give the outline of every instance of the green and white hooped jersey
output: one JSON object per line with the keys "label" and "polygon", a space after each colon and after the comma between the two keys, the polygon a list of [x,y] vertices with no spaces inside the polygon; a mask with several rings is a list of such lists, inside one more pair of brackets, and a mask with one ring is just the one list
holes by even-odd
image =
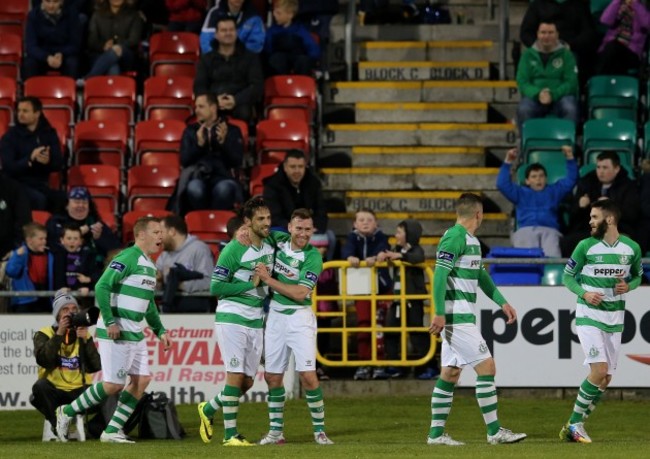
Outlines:
{"label": "green and white hooped jersey", "polygon": [[[289,237],[277,243],[277,249],[274,267],[274,278],[284,284],[297,284],[305,286],[312,290],[316,285],[323,266],[322,257],[318,250],[311,245],[307,244],[303,250],[292,251],[290,237]],[[307,307],[311,307],[311,294],[300,303],[277,292],[274,291],[270,306],[273,310],[287,314],[292,314],[298,309]]]}
{"label": "green and white hooped jersey", "polygon": [[[264,240],[261,247],[245,246],[233,239],[226,246],[220,254],[212,275],[211,283],[220,282],[227,282],[233,284],[238,284],[250,282],[254,274],[255,266],[259,263],[264,263],[270,272],[273,268],[274,248],[268,241]],[[268,287],[261,283],[257,288],[252,288],[240,294],[229,296],[224,296],[219,298],[215,316],[215,323],[227,323],[240,325],[251,328],[263,328],[263,301],[268,293]]]}
{"label": "green and white hooped jersey", "polygon": [[475,308],[480,270],[483,269],[481,249],[479,240],[468,232],[462,225],[456,224],[445,232],[438,245],[436,257],[436,269],[445,269],[450,271],[447,281],[445,296],[445,316],[447,324],[476,324]]}
{"label": "green and white hooped jersey", "polygon": [[[156,268],[152,260],[144,254],[140,248],[134,245],[122,251],[113,259],[96,284],[96,291],[101,292],[106,290],[110,292],[107,305],[104,295],[97,296],[97,301],[101,309],[109,307],[115,321],[120,327],[120,341],[140,341],[145,338],[141,324],[147,313],[157,313],[154,298],[156,283]],[[97,338],[104,339],[109,339],[106,329],[105,319],[102,315],[97,324]]]}
{"label": "green and white hooped jersey", "polygon": [[591,237],[583,240],[578,244],[567,264],[564,273],[577,278],[583,289],[588,292],[599,292],[604,294],[603,301],[597,306],[590,305],[581,297],[577,298],[576,325],[590,325],[607,332],[622,332],[624,324],[625,294],[618,295],[613,292],[620,276],[626,280],[632,275],[643,276],[643,270],[641,264],[641,251],[638,244],[626,236],[620,236],[618,240],[611,246],[602,240]]}

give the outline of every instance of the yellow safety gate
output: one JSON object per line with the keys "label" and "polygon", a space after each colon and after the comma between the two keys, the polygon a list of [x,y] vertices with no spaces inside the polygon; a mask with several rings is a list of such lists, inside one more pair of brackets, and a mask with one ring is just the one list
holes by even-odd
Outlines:
{"label": "yellow safety gate", "polygon": [[[312,294],[312,306],[317,318],[342,318],[342,327],[333,327],[319,328],[317,333],[341,334],[341,360],[332,360],[323,356],[317,348],[317,358],[320,363],[329,366],[349,367],[356,366],[416,366],[428,363],[435,353],[438,340],[431,335],[430,348],[426,355],[416,360],[409,360],[407,341],[409,332],[428,332],[428,326],[412,327],[407,326],[407,313],[400,314],[400,327],[387,327],[377,324],[377,303],[382,301],[399,302],[401,310],[406,311],[408,300],[425,300],[424,311],[429,313],[433,318],[433,300],[431,294],[405,294],[405,267],[419,267],[423,269],[429,280],[429,287],[433,287],[433,272],[432,268],[424,264],[411,265],[400,261],[384,262],[377,262],[374,266],[370,267],[363,261],[359,267],[371,268],[371,293],[366,295],[354,294],[348,294],[347,277],[347,270],[353,269],[348,261],[330,261],[324,263],[323,270],[330,269],[339,269],[339,295],[319,295],[317,287]],[[377,352],[377,341],[378,333],[400,333],[400,360],[390,360],[378,359]],[[402,287],[399,294],[377,294],[377,268],[399,267],[399,280]],[[370,360],[350,360],[349,355],[348,339],[350,334],[355,334],[361,332],[371,334],[371,349],[372,355]],[[369,327],[356,327],[348,326],[349,308],[353,307],[356,300],[365,300],[371,302],[371,323]],[[340,307],[338,311],[328,312],[318,312],[317,307],[318,301],[338,301]]]}

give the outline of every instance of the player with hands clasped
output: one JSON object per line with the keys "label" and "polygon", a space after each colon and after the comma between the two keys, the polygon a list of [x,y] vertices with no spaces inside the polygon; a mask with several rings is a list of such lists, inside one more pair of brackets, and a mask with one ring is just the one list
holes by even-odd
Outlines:
{"label": "player with hands clasped", "polygon": [[452,405],[454,388],[465,365],[471,365],[477,373],[476,397],[487,428],[487,440],[489,444],[514,443],[526,439],[526,434],[513,432],[501,426],[497,416],[497,396],[495,382],[495,362],[476,324],[475,304],[478,288],[501,307],[507,318],[507,324],[513,324],[517,318],[516,310],[508,303],[499,291],[483,266],[480,243],[475,234],[483,220],[483,206],[479,197],[470,193],[463,193],[456,205],[457,223],[445,232],[438,246],[434,278],[433,295],[436,312],[429,330],[433,334],[440,334],[442,338],[441,360],[442,372],[432,393],[431,404],[432,409],[431,422],[427,443],[431,445],[461,446],[465,443],[454,440],[443,431]]}
{"label": "player with hands clasped", "polygon": [[617,205],[612,200],[602,199],[591,204],[590,218],[591,236],[579,242],[564,269],[563,284],[577,295],[576,318],[576,329],[585,357],[584,363],[590,365],[590,373],[581,385],[569,420],[560,432],[560,439],[583,443],[592,443],[584,427],[584,422],[593,411],[607,388],[616,369],[624,324],[625,308],[625,294],[640,285],[643,273],[641,262],[641,250],[638,244],[628,237],[620,234],[617,225],[621,215]]}

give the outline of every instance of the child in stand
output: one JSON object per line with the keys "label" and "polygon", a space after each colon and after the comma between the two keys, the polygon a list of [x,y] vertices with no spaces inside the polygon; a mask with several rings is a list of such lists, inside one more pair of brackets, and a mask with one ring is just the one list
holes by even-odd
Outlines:
{"label": "child in stand", "polygon": [[[393,261],[398,260],[412,264],[419,264],[425,261],[424,251],[419,243],[422,232],[422,225],[416,220],[408,219],[399,223],[395,233],[396,245],[393,250],[387,250],[377,255],[377,261]],[[401,316],[406,315],[406,327],[424,327],[424,300],[420,299],[407,300],[406,309],[402,308],[399,300],[395,300],[387,312],[386,327],[397,327],[401,325]],[[416,267],[405,267],[404,279],[400,279],[400,269],[396,266],[393,271],[394,285],[394,293],[398,295],[403,287],[406,294],[421,295],[427,294],[424,269]],[[425,356],[429,350],[431,339],[428,332],[410,332],[409,337],[414,357],[419,359]],[[385,333],[385,348],[387,360],[401,360],[400,349],[400,333]],[[416,377],[420,379],[434,379],[439,373],[435,359],[415,369]],[[386,370],[390,376],[395,378],[405,376],[407,372],[405,367],[390,367]]]}
{"label": "child in stand", "polygon": [[[23,245],[11,252],[6,268],[6,274],[11,280],[11,288],[15,291],[26,291],[47,290],[49,285],[48,272],[48,267],[51,262],[51,254],[46,246],[47,232],[43,225],[36,222],[31,222],[22,227],[25,240]],[[46,297],[13,297],[11,301],[10,312],[15,313],[51,313],[52,308],[50,299]]]}
{"label": "child in stand", "polygon": [[[389,249],[387,236],[379,229],[374,211],[366,207],[356,211],[353,231],[348,234],[346,243],[342,249],[342,258],[348,261],[352,267],[359,267],[361,261],[365,261],[367,265],[371,267],[376,263],[378,254]],[[357,327],[369,327],[371,323],[371,302],[366,300],[357,300],[355,304],[357,319]],[[371,334],[366,332],[359,332],[357,336],[357,351],[359,359],[368,361],[371,357]],[[354,376],[354,380],[381,379],[387,379],[389,376],[383,368],[376,368],[372,372],[370,367],[359,367]],[[388,294],[392,288],[390,276],[387,269],[379,269],[378,274],[378,294]],[[378,303],[377,311],[384,306]]]}

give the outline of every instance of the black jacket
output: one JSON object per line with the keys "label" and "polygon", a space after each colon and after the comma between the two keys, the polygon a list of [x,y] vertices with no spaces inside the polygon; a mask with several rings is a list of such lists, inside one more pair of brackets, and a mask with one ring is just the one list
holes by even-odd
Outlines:
{"label": "black jacket", "polygon": [[[53,370],[61,365],[60,349],[63,344],[63,337],[55,334],[52,338],[48,337],[45,333],[39,331],[35,333],[33,340],[34,346],[34,353],[37,365],[48,370]],[[83,356],[85,368],[84,369],[86,373],[94,373],[101,370],[101,360],[96,345],[90,335],[84,345],[79,347]]]}
{"label": "black jacket", "polygon": [[23,240],[22,227],[32,220],[29,200],[24,192],[20,184],[0,171],[0,257],[4,256],[7,252],[19,246]]}
{"label": "black jacket", "polygon": [[244,151],[243,138],[238,127],[229,124],[226,136],[223,144],[219,144],[216,140],[216,126],[212,128],[213,132],[211,136],[212,142],[208,142],[202,147],[198,146],[197,134],[200,124],[195,123],[186,127],[182,135],[180,154],[181,164],[183,168],[195,165],[200,165],[205,168],[206,176],[213,177],[232,177],[231,169],[236,169],[241,168],[242,164]]}
{"label": "black jacket", "polygon": [[247,50],[241,42],[237,41],[235,53],[227,58],[218,53],[217,49],[202,55],[197,65],[197,71],[194,83],[194,94],[201,94],[210,93],[217,94],[230,94],[234,96],[236,105],[253,105],[259,101],[263,92],[264,78],[259,56]]}
{"label": "black jacket", "polygon": [[[402,261],[413,264],[423,263],[425,259],[424,249],[418,244],[423,230],[421,225],[417,220],[407,219],[400,223],[405,227],[407,245],[405,247],[395,246],[394,251],[402,253]],[[425,276],[423,268],[410,267],[405,268],[405,277],[404,281],[406,294],[426,294]],[[399,279],[399,268],[394,268],[394,279]]]}
{"label": "black jacket", "polygon": [[[74,267],[74,272],[88,276],[91,280],[89,284],[83,284],[79,282],[72,286],[73,291],[83,287],[87,287],[93,291],[95,284],[100,277],[101,273],[96,262],[96,257],[94,253],[90,251],[87,247],[83,247],[79,254],[79,265]],[[68,253],[64,248],[59,245],[51,250],[53,258],[53,268],[52,289],[57,290],[68,287],[67,282],[68,263],[67,258]]]}
{"label": "black jacket", "polygon": [[307,208],[313,212],[314,225],[320,234],[327,230],[328,220],[323,198],[322,185],[319,178],[308,168],[298,189],[291,184],[281,165],[275,174],[263,180],[263,197],[271,212],[272,226],[287,228],[292,212],[298,208]]}

